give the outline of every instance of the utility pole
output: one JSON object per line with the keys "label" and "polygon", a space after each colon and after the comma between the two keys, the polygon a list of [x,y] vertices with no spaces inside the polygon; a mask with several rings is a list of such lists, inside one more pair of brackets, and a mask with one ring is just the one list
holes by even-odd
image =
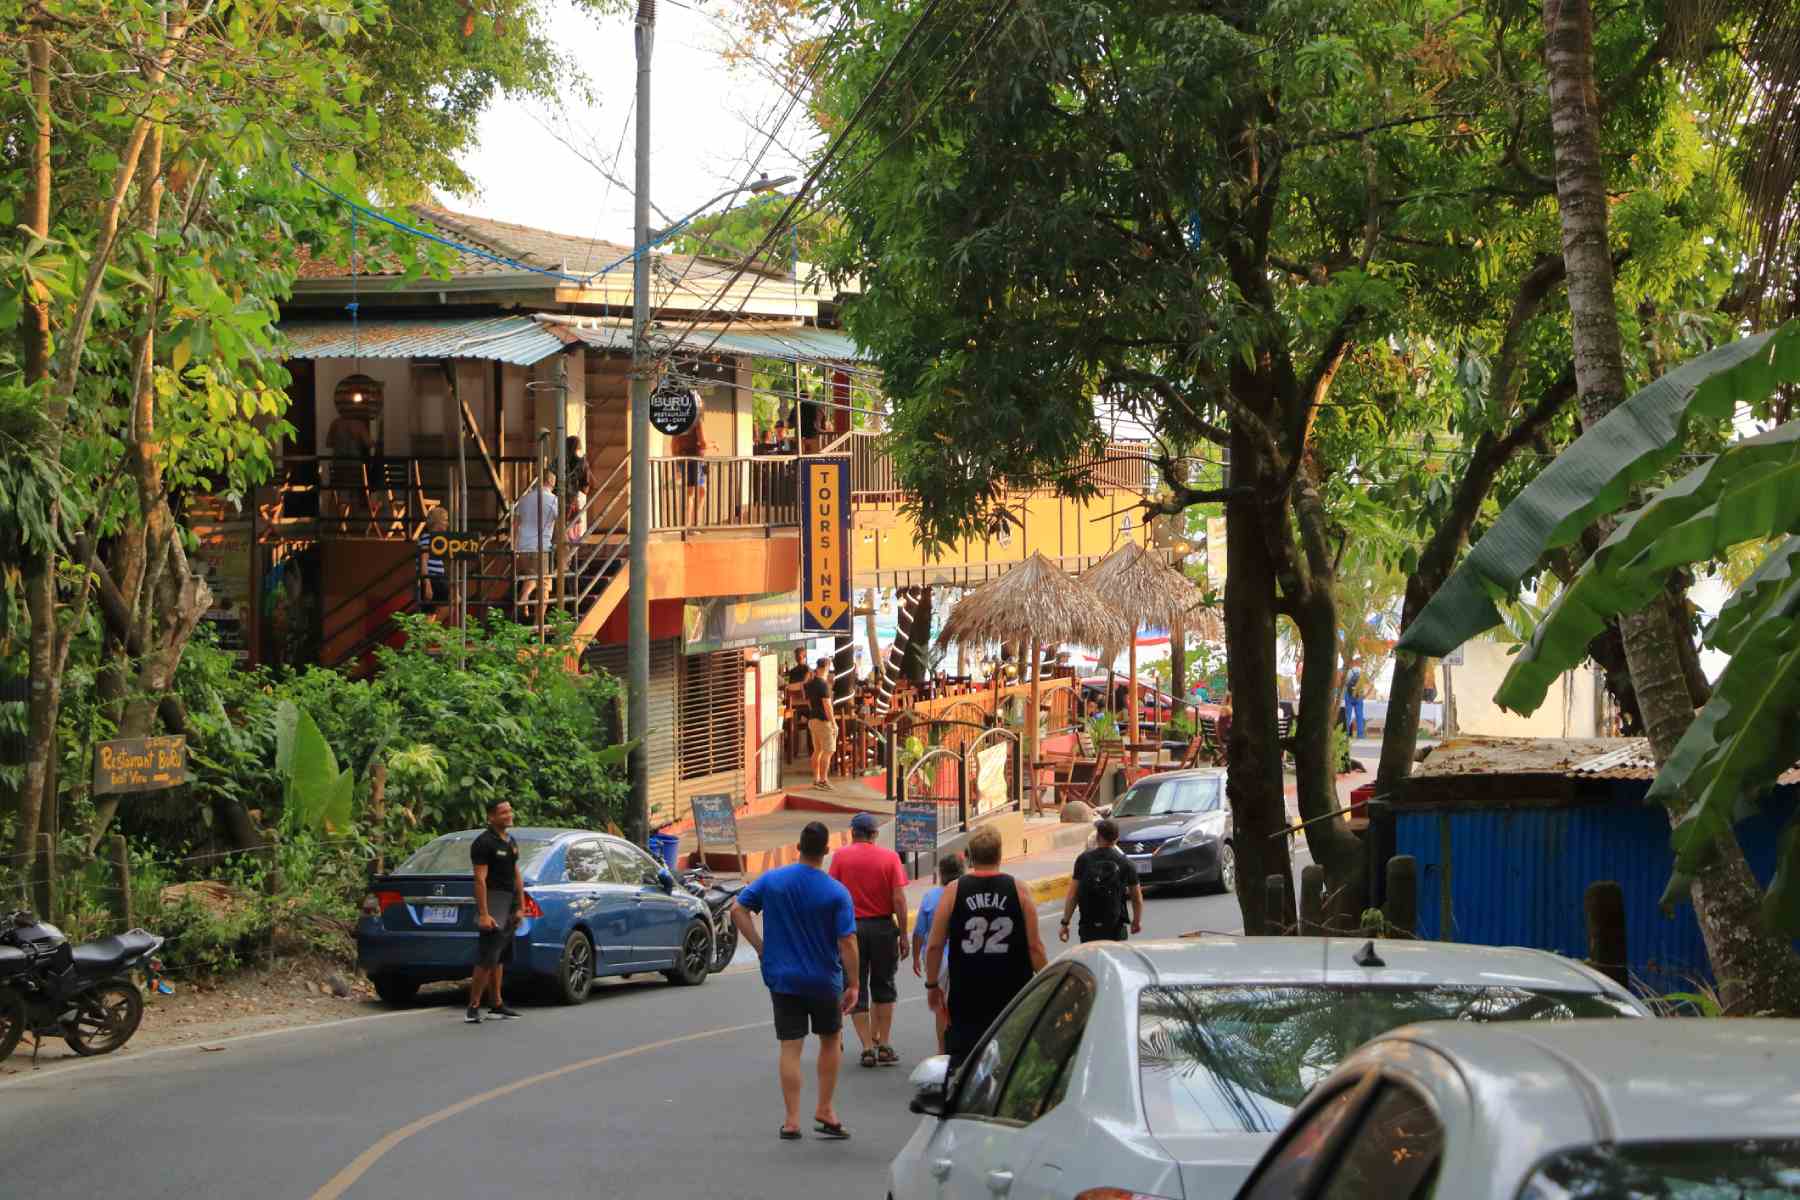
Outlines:
{"label": "utility pole", "polygon": [[646,747],[649,721],[650,639],[647,546],[650,519],[649,388],[646,334],[650,316],[650,88],[656,0],[639,0],[634,30],[637,71],[635,164],[632,357],[630,425],[628,603],[628,737],[637,743],[628,760],[633,810],[627,833],[637,844],[643,845],[649,834],[649,783]]}

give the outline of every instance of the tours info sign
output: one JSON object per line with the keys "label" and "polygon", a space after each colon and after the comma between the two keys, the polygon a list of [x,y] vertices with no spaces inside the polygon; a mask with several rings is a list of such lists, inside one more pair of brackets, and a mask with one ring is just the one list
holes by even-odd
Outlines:
{"label": "tours info sign", "polygon": [[803,520],[802,549],[802,627],[803,632],[849,634],[853,631],[850,580],[850,461],[847,455],[801,459]]}
{"label": "tours info sign", "polygon": [[181,785],[189,780],[187,749],[184,736],[159,737],[105,741],[95,747],[93,793],[97,795],[161,790]]}

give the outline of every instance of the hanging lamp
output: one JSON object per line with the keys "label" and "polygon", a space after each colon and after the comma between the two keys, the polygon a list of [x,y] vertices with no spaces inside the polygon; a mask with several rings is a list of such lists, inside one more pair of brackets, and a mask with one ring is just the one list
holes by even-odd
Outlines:
{"label": "hanging lamp", "polygon": [[357,209],[351,205],[351,266],[352,300],[346,307],[351,316],[352,332],[353,373],[341,379],[334,389],[334,407],[339,415],[373,421],[382,417],[384,403],[384,383],[360,371],[359,307],[358,282],[360,265],[357,250]]}

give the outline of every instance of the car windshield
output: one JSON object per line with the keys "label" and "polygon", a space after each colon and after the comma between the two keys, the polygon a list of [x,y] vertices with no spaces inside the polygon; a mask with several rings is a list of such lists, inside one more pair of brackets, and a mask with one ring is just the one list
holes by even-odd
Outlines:
{"label": "car windshield", "polygon": [[1117,818],[1203,813],[1218,810],[1221,798],[1221,780],[1214,776],[1186,776],[1142,781],[1134,786],[1115,804],[1112,815]]}
{"label": "car windshield", "polygon": [[1639,1015],[1628,1003],[1601,994],[1500,987],[1460,986],[1357,988],[1316,986],[1162,986],[1143,989],[1139,1005],[1139,1069],[1150,1129],[1157,1133],[1276,1132],[1310,1088],[1359,1045],[1398,1026],[1429,1020],[1552,1020]]}
{"label": "car windshield", "polygon": [[1800,1140],[1761,1140],[1649,1142],[1587,1147],[1558,1154],[1541,1165],[1519,1192],[1520,1200],[1768,1200],[1800,1195]]}
{"label": "car windshield", "polygon": [[[469,846],[479,832],[462,832],[441,837],[422,847],[396,868],[393,873],[397,875],[472,875]],[[519,869],[528,877],[553,847],[554,841],[515,835],[520,851]]]}

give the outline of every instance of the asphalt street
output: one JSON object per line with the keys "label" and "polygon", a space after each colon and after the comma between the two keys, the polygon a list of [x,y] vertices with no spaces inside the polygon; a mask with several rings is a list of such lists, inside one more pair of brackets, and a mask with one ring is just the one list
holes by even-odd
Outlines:
{"label": "asphalt street", "polygon": [[[908,1114],[907,1072],[934,1045],[922,988],[904,964],[895,1036],[901,1067],[864,1070],[847,1053],[836,1105],[855,1136],[848,1142],[779,1142],[781,1110],[767,997],[747,949],[731,969],[695,989],[673,988],[657,977],[602,982],[583,1006],[522,1005],[522,1020],[463,1025],[460,993],[437,991],[424,1009],[230,1042],[212,1052],[192,1047],[88,1064],[0,1085],[0,1127],[8,1135],[4,1195],[21,1197],[251,1198],[255,1200],[570,1195],[728,1199],[883,1196],[886,1166],[920,1119]],[[1183,894],[1149,900],[1145,936],[1241,928],[1232,897]],[[1053,916],[1044,923],[1052,958],[1060,951]]]}

